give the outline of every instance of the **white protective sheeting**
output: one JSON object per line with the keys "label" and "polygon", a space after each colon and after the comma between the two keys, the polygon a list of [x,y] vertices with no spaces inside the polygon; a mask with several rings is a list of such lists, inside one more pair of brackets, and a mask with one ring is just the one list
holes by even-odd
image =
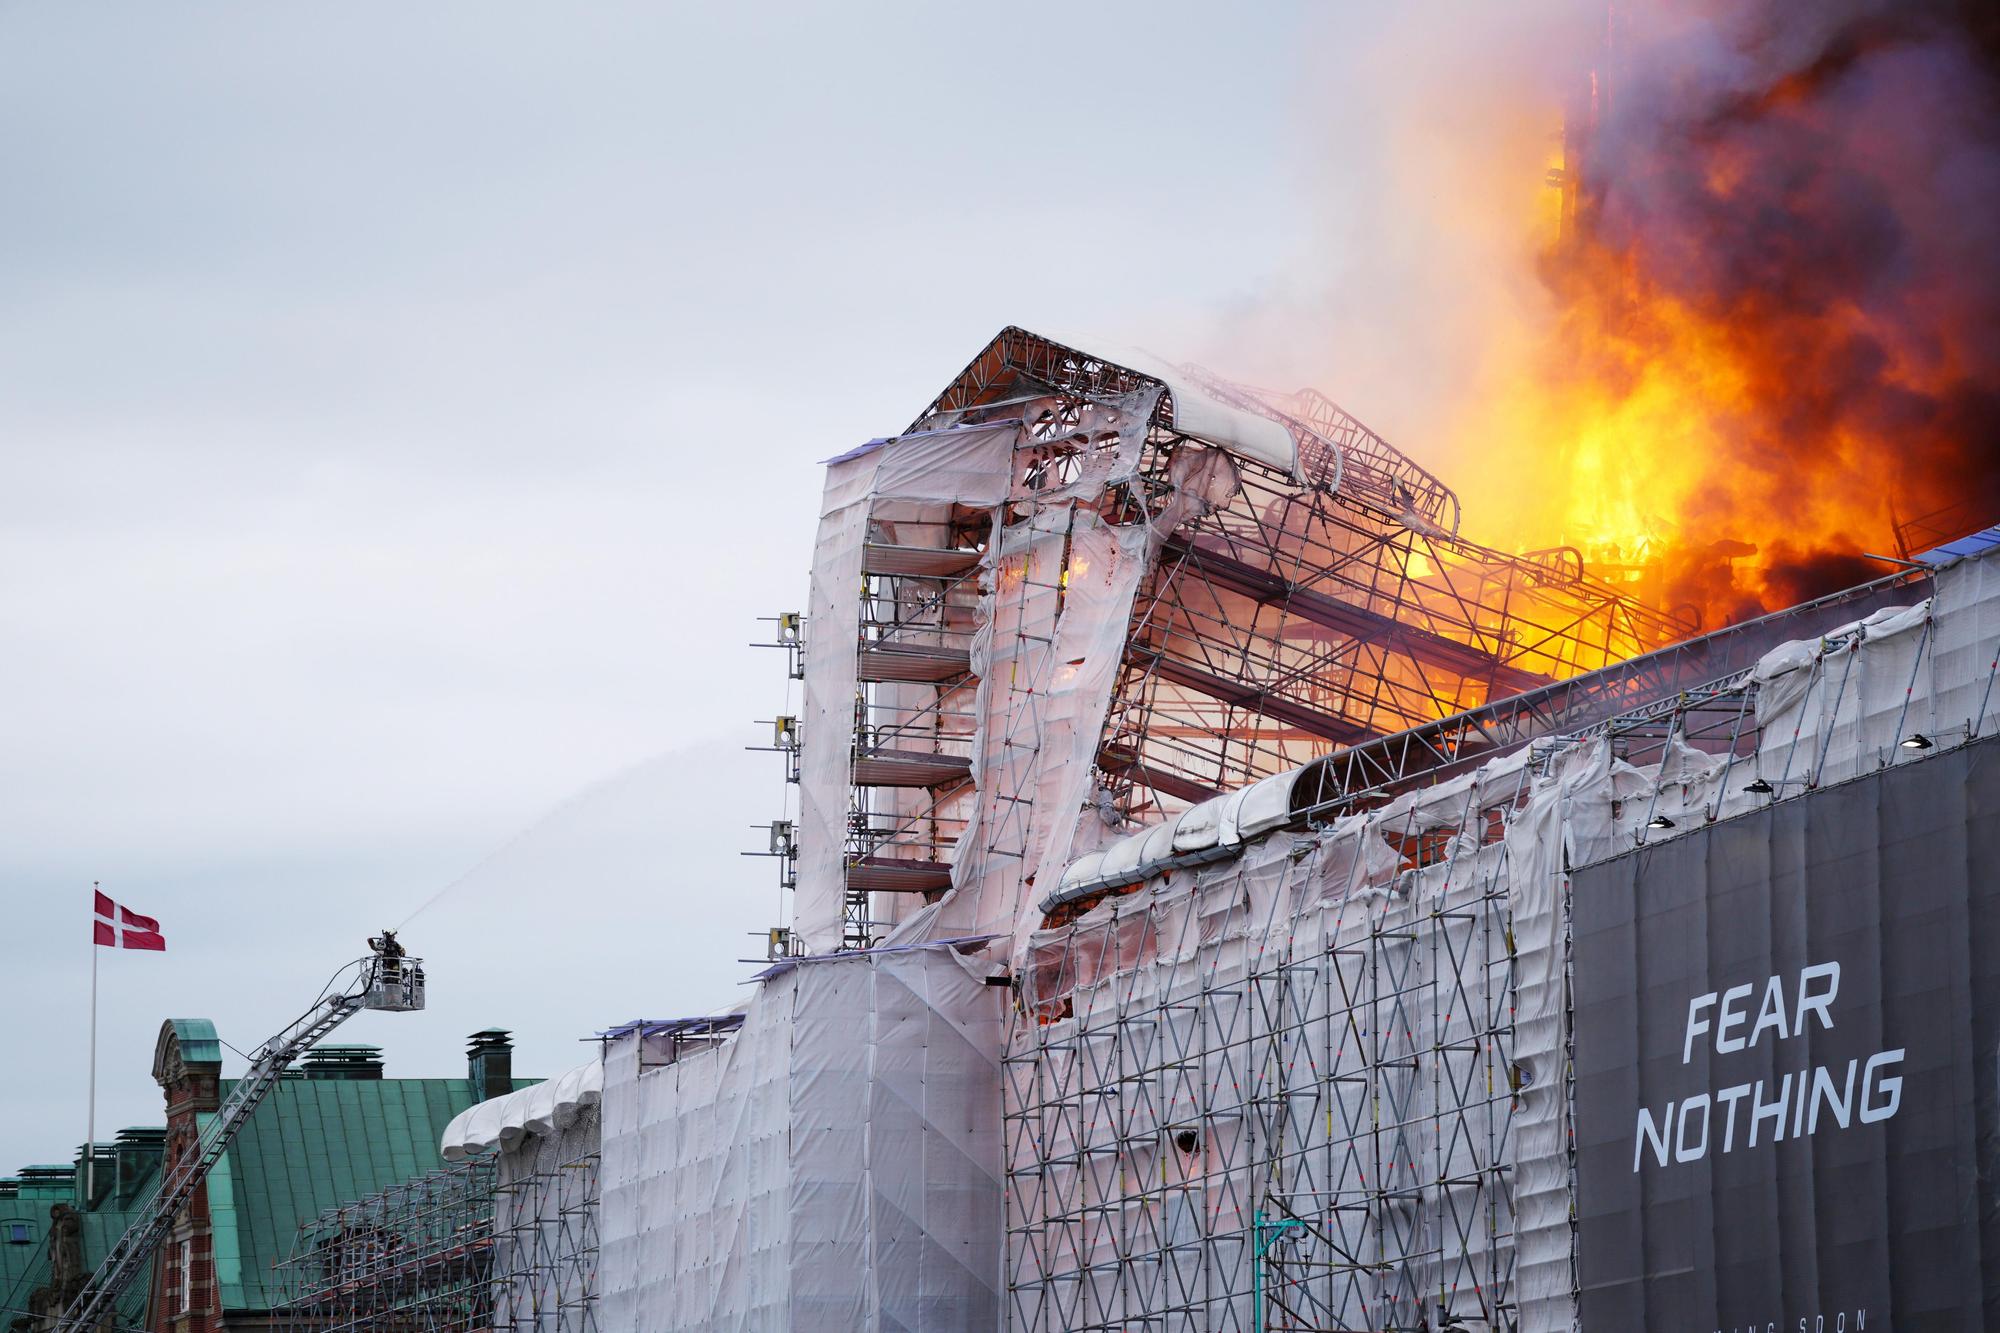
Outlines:
{"label": "white protective sheeting", "polygon": [[1231,845],[1241,841],[1242,837],[1239,821],[1243,805],[1251,788],[1243,787],[1222,796],[1217,816],[1218,842],[1222,845]]}
{"label": "white protective sheeting", "polygon": [[1108,527],[1089,509],[1060,505],[1040,509],[1033,518],[1003,531],[983,625],[973,641],[977,724],[972,759],[976,796],[971,821],[954,848],[952,887],[931,929],[934,935],[1014,934],[1038,917],[1031,885],[1055,886],[1078,844],[1079,827],[1104,827],[1094,814],[1084,813],[1093,789],[1094,759],[1120,662],[1132,604],[1147,565],[1149,534],[1141,526]]}
{"label": "white protective sheeting", "polygon": [[[1937,571],[1933,598],[1907,607],[1887,607],[1816,639],[1784,643],[1765,656],[1752,671],[1762,736],[1755,766],[1758,775],[1792,795],[1805,786],[1822,786],[1920,757],[1934,747],[1990,732],[2000,701],[1995,695],[1996,641],[2000,641],[2000,557],[1964,559]],[[1732,775],[1723,814],[1741,805],[1738,780]]]}
{"label": "white protective sheeting", "polygon": [[542,1082],[475,1104],[449,1122],[441,1140],[441,1153],[447,1161],[459,1161],[467,1156],[497,1148],[511,1149],[527,1137],[552,1134],[568,1127],[582,1111],[597,1104],[601,1095],[603,1070],[600,1060],[593,1060]]}
{"label": "white protective sheeting", "polygon": [[1145,842],[1153,830],[1145,829],[1135,833],[1129,834],[1112,843],[1103,851],[1098,873],[1100,878],[1110,880],[1128,876],[1143,863]]}
{"label": "white protective sheeting", "polygon": [[[1030,885],[1053,885],[1074,851],[1088,850],[1102,826],[1078,818],[1092,793],[1093,762],[1119,665],[1131,604],[1161,535],[1142,524],[1108,526],[1089,505],[1108,486],[1129,479],[1138,465],[1159,389],[1150,388],[1088,404],[1062,441],[1036,437],[1035,450],[1075,445],[1078,470],[1059,485],[1015,475],[1014,450],[1024,439],[1019,423],[968,426],[906,436],[861,448],[830,464],[814,566],[807,637],[794,931],[809,953],[824,953],[841,945],[852,726],[857,691],[861,566],[872,523],[886,504],[934,503],[997,509],[1011,495],[1022,511],[987,544],[970,647],[972,675],[971,798],[962,797],[966,827],[950,851],[951,889],[938,910],[911,911],[889,937],[892,942],[1014,931],[1032,912]],[[895,919],[912,904],[897,901],[875,915]]]}
{"label": "white protective sheeting", "polygon": [[1568,1154],[1569,1112],[1565,1083],[1567,942],[1564,904],[1566,851],[1571,816],[1578,804],[1609,805],[1601,795],[1604,770],[1592,766],[1582,775],[1537,784],[1528,804],[1508,830],[1506,880],[1517,943],[1514,1059],[1523,1086],[1514,1113],[1513,1190],[1516,1295],[1523,1330],[1567,1330],[1574,1326],[1572,1200]]}
{"label": "white protective sheeting", "polygon": [[1931,602],[1885,608],[1817,639],[1783,644],[1762,659],[1752,673],[1759,685],[1758,718],[1764,730],[1763,761],[1775,780],[1801,779],[1819,787],[1890,763],[1898,725],[1911,721],[1908,704],[1919,686],[1918,670],[1931,638]]}
{"label": "white protective sheeting", "polygon": [[992,507],[1006,499],[1019,423],[1012,422],[914,434],[868,445],[829,463],[810,582],[800,765],[800,809],[794,931],[808,950],[821,953],[840,946],[845,884],[844,857],[851,774],[850,758],[857,688],[862,566],[871,513],[878,500],[925,501]]}
{"label": "white protective sheeting", "polygon": [[1108,853],[1103,851],[1087,853],[1073,861],[1065,870],[1060,882],[1061,889],[1070,889],[1095,880],[1099,877],[1102,864]]}
{"label": "white protective sheeting", "polygon": [[1183,853],[1204,850],[1219,845],[1221,830],[1221,810],[1227,796],[1220,796],[1204,801],[1188,809],[1179,820],[1173,836],[1174,851]]}
{"label": "white protective sheeting", "polygon": [[1181,817],[1177,815],[1151,828],[1141,844],[1140,853],[1142,865],[1167,859],[1174,855],[1175,832]]}
{"label": "white protective sheeting", "polygon": [[1289,797],[1302,769],[1293,769],[1261,780],[1248,787],[1236,813],[1235,824],[1239,838],[1248,839],[1283,824],[1290,818]]}
{"label": "white protective sheeting", "polygon": [[1996,675],[2000,673],[2000,552],[1958,562],[1941,570],[1935,577],[1937,620],[1927,664],[1930,686],[1927,723],[1933,736],[1957,738],[1960,727],[1974,735],[1990,734],[2000,706],[2000,696],[1996,696]]}
{"label": "white protective sheeting", "polygon": [[615,1039],[607,1055],[603,1106],[602,1327],[628,1333],[692,1330],[961,1330],[999,1327],[1002,1239],[999,1087],[1006,990],[984,982],[992,966],[932,945],[812,958],[766,977],[738,1035],[716,1048],[657,1067],[645,1067],[646,1041],[638,1033]]}

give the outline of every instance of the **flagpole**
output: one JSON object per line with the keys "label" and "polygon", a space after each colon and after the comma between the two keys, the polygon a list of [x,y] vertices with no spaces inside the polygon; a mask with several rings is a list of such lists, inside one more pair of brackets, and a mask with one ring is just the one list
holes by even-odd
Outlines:
{"label": "flagpole", "polygon": [[[96,1066],[98,958],[94,923],[90,946],[92,959],[91,978],[89,1064],[89,1102],[87,1126],[85,1207],[87,1212],[94,1204],[95,1088]],[[94,893],[100,889],[98,882],[93,882]]]}

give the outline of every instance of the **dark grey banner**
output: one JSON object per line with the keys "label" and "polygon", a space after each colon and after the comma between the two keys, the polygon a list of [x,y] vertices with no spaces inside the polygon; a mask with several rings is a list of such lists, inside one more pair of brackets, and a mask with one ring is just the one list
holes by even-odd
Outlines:
{"label": "dark grey banner", "polygon": [[1579,1272],[1584,1330],[1789,1333],[2000,1328],[2000,1189],[2000,741],[1987,739],[1579,870],[1572,878]]}

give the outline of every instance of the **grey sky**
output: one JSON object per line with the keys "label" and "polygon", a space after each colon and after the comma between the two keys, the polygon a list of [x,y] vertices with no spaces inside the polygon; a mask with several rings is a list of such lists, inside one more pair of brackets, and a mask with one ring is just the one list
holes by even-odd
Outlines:
{"label": "grey sky", "polygon": [[780,660],[748,648],[760,616],[802,604],[821,458],[901,425],[1003,324],[1090,331],[1235,370],[1319,383],[1387,429],[1423,421],[1438,370],[1398,372],[1416,313],[1462,275],[1393,227],[1384,123],[1405,109],[1381,62],[1397,38],[1366,8],[1151,3],[1030,6],[0,4],[0,694],[0,902],[13,1013],[0,1031],[0,1168],[69,1158],[83,1132],[88,883],[163,920],[169,953],[104,955],[99,1133],[162,1118],[149,1053],[163,1017],[204,1014],[246,1049],[293,1016],[368,934],[493,857],[407,930],[432,967],[430,1012],[357,1018],[341,1037],[385,1045],[391,1074],[457,1073],[464,1034],[491,1023],[515,1028],[522,1073],[551,1074],[585,1057],[576,1039],[616,1020],[704,1011],[733,1000],[778,906],[770,863],[738,856],[784,798],[774,759],[742,751],[785,697]]}

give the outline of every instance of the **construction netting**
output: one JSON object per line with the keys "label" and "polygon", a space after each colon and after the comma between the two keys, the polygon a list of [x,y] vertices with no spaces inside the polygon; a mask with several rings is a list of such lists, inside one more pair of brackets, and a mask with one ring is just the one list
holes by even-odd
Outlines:
{"label": "construction netting", "polygon": [[1278,831],[1252,840],[1232,862],[1177,870],[1030,940],[1022,969],[1023,1014],[1007,1053],[1010,1327],[1034,1330],[1146,1327],[1193,1330],[1416,1326],[1439,1287],[1463,1291],[1462,1314],[1514,1288],[1518,1270],[1546,1271],[1568,1291],[1567,1177],[1538,1170],[1502,1188],[1529,1144],[1559,1138],[1561,977],[1559,808],[1591,783],[1589,772],[1544,787],[1520,757],[1319,834]]}

